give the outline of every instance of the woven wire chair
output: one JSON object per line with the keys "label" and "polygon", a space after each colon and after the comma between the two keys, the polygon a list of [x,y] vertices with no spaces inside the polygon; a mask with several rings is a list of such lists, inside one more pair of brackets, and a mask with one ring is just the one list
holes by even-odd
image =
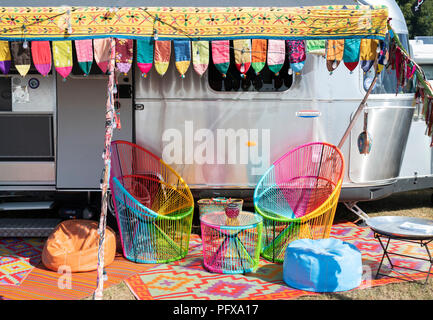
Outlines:
{"label": "woven wire chair", "polygon": [[261,178],[254,192],[254,203],[255,209],[263,218],[263,237],[261,254],[265,259],[275,262],[282,263],[287,245],[294,240],[304,238],[315,239],[328,238],[333,221],[341,189],[344,169],[344,159],[340,149],[328,143],[315,142],[300,146],[288,152],[275,162]]}
{"label": "woven wire chair", "polygon": [[123,252],[126,258],[135,262],[146,263],[163,263],[181,259],[187,254],[191,232],[194,203],[192,195],[188,186],[176,172],[155,155],[141,147],[132,143],[124,141],[114,141],[111,146],[112,152],[110,180],[110,187],[113,195],[115,211],[120,233]]}

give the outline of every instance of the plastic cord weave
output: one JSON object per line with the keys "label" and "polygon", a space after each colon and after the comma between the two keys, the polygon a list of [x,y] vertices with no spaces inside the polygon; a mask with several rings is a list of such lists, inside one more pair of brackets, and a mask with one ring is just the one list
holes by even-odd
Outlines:
{"label": "plastic cord weave", "polygon": [[260,180],[254,192],[254,205],[257,212],[263,216],[263,242],[261,255],[265,258],[274,262],[283,263],[285,249],[291,241],[302,238],[318,239],[329,237],[330,229],[332,225],[337,205],[342,183],[344,167],[344,161],[343,156],[338,148],[332,145],[318,142],[300,146],[290,151],[278,160],[274,164]]}

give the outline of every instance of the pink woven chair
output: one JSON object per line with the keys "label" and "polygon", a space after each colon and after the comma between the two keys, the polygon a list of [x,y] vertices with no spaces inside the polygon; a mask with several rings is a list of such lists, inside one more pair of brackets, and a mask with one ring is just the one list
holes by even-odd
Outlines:
{"label": "pink woven chair", "polygon": [[254,205],[256,210],[263,218],[263,233],[262,257],[272,261],[282,263],[286,247],[291,241],[302,238],[318,239],[329,237],[330,230],[332,225],[342,184],[344,168],[344,159],[342,154],[336,146],[326,143],[316,142],[300,146],[286,153],[271,166],[258,183],[254,193]]}

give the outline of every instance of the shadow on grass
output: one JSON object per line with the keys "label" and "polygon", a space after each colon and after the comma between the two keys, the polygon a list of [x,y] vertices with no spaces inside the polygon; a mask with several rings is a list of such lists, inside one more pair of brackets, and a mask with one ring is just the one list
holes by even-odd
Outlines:
{"label": "shadow on grass", "polygon": [[[371,201],[366,201],[358,202],[357,204],[366,214],[377,214],[383,212],[399,212],[399,214],[412,215],[411,211],[418,211],[423,208],[432,209],[431,219],[433,218],[432,189],[427,189],[423,190],[420,190],[397,193],[391,195],[385,198]],[[352,221],[356,221],[359,217],[347,209],[343,203],[339,203],[337,209],[335,218],[335,222]]]}

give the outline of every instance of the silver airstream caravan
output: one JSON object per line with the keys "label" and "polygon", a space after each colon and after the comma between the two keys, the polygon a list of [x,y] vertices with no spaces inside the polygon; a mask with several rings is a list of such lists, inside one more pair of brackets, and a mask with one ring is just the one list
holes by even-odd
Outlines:
{"label": "silver airstream caravan", "polygon": [[[291,148],[307,142],[322,141],[338,144],[365,93],[372,75],[366,74],[358,67],[351,74],[342,64],[330,75],[323,57],[309,54],[300,74],[290,74],[287,61],[278,77],[265,70],[259,78],[252,74],[243,79],[230,68],[226,78],[222,78],[212,63],[201,78],[190,67],[184,79],[179,78],[173,60],[163,78],[153,69],[145,79],[134,65],[128,75],[118,75],[118,100],[116,107],[120,114],[122,130],[115,132],[114,139],[132,141],[152,151],[179,172],[191,188],[196,198],[222,196],[240,197],[251,199],[254,187],[271,163]],[[74,62],[74,70],[65,82],[53,71],[44,78],[34,70],[22,78],[16,71],[0,78],[0,211],[60,208],[63,215],[76,214],[72,204],[81,203],[82,212],[90,218],[92,205],[100,203],[100,183],[103,166],[104,119],[107,79],[94,64],[91,74],[85,77]],[[432,187],[432,155],[429,138],[425,134],[425,124],[412,105],[413,93],[410,87],[396,95],[395,74],[384,71],[368,100],[368,129],[373,139],[373,147],[369,155],[359,154],[356,140],[363,127],[362,117],[358,120],[342,148],[346,163],[345,176],[340,200],[356,211],[356,202],[381,198],[400,191]],[[224,1],[192,0],[188,1],[161,1],[158,6],[288,6],[334,4],[385,4],[388,8],[392,26],[404,44],[408,45],[408,31],[401,12],[394,0],[282,1]],[[118,6],[153,6],[151,1],[71,1],[67,5]],[[3,0],[1,6],[34,6],[33,2]],[[39,0],[37,6],[59,6],[57,1]],[[8,220],[15,231],[25,228]]]}

